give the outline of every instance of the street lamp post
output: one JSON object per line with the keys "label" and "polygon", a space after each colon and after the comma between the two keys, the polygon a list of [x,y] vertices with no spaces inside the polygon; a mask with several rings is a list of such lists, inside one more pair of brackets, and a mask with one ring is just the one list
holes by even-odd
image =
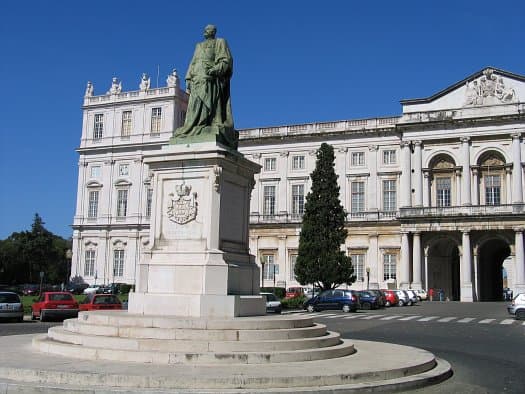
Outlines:
{"label": "street lamp post", "polygon": [[95,270],[94,280],[94,284],[96,287],[96,284],[98,276],[98,272],[96,271]]}
{"label": "street lamp post", "polygon": [[367,290],[369,290],[370,274],[370,267],[366,267],[367,283]]}
{"label": "street lamp post", "polygon": [[67,275],[65,283],[66,285],[70,280],[71,273],[72,267],[72,251],[71,249],[67,249],[65,255],[69,265],[67,271]]}

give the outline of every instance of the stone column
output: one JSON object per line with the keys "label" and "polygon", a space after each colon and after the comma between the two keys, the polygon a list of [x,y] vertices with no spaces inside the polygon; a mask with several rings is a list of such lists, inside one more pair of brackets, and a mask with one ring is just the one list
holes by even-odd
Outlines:
{"label": "stone column", "polygon": [[404,231],[401,231],[401,259],[400,276],[399,287],[403,289],[409,288],[410,280],[409,275],[410,277],[410,262],[409,257],[410,257],[408,232]]}
{"label": "stone column", "polygon": [[511,186],[513,182],[512,181],[511,179],[512,175],[512,171],[509,167],[505,169],[506,177],[506,188],[505,186],[506,194],[506,204],[512,204],[512,190]]}
{"label": "stone column", "polygon": [[479,301],[479,286],[478,275],[479,271],[478,262],[478,247],[474,247],[473,250],[473,265],[474,273],[473,278],[474,276],[473,293],[473,300],[475,301]]}
{"label": "stone column", "polygon": [[430,173],[428,170],[424,170],[426,171],[423,171],[423,181],[424,179],[422,192],[423,194],[423,203],[424,207],[430,207]]}
{"label": "stone column", "polygon": [[429,246],[426,246],[424,249],[424,257],[425,275],[425,289],[428,293],[429,288],[429,284],[428,265],[428,260]]}
{"label": "stone column", "polygon": [[461,195],[462,205],[471,205],[471,185],[470,162],[470,137],[463,137],[459,140],[461,140],[462,146],[461,145],[462,155],[461,159],[462,161],[462,186]]}
{"label": "stone column", "polygon": [[473,205],[479,205],[480,202],[479,197],[479,172],[477,168],[473,168],[475,169],[472,169],[473,181],[473,189],[472,187],[473,195]]}
{"label": "stone column", "polygon": [[369,182],[367,186],[367,195],[368,211],[376,211],[378,210],[380,195],[380,188],[378,184],[377,171],[377,157],[378,145],[370,145],[369,148],[368,167],[370,171],[370,175]]}
{"label": "stone column", "polygon": [[380,288],[379,283],[382,283],[382,279],[379,276],[380,257],[378,253],[378,233],[372,233],[368,235],[369,239],[368,244],[369,244],[369,248],[367,252],[366,263],[367,266],[370,267],[370,288],[374,289],[376,288]]}
{"label": "stone column", "polygon": [[524,246],[523,227],[514,228],[515,234],[515,273],[514,294],[525,292],[525,259]]}
{"label": "stone column", "polygon": [[422,141],[415,141],[414,144],[415,154],[413,168],[414,166],[414,178],[415,200],[415,206],[420,207],[423,205],[423,190],[422,175],[423,177],[422,170]]}
{"label": "stone column", "polygon": [[[289,152],[285,152],[281,152],[279,156],[278,171],[282,175],[279,182],[278,195],[278,211],[279,215],[287,215],[288,211],[288,180],[286,174],[288,174],[288,160]],[[283,221],[285,217],[283,216]]]}
{"label": "stone column", "polygon": [[512,181],[512,203],[523,203],[523,194],[522,171],[521,161],[520,146],[520,141],[521,133],[515,133],[511,135],[512,139],[512,146],[513,168],[512,173],[513,177]]}
{"label": "stone column", "polygon": [[462,248],[461,271],[461,301],[471,302],[473,301],[472,286],[472,272],[471,268],[472,262],[471,252],[470,237],[468,229],[462,232]]}
{"label": "stone column", "polygon": [[[462,177],[461,176],[461,172],[458,170],[456,170],[455,173],[456,186],[455,201],[455,205],[457,206],[461,206],[462,193],[461,192],[461,181]],[[452,200],[451,203],[452,205]]]}
{"label": "stone column", "polygon": [[421,276],[421,235],[418,231],[413,234],[413,271],[412,284],[411,288],[416,289],[422,289]]}
{"label": "stone column", "polygon": [[401,149],[401,162],[400,191],[400,207],[407,207],[411,206],[411,160],[410,143],[407,141],[402,141],[400,145]]}

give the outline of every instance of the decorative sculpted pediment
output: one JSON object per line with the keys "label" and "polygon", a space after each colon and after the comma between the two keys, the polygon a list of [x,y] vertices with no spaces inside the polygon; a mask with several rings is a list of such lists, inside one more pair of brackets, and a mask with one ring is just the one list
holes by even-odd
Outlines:
{"label": "decorative sculpted pediment", "polygon": [[472,81],[468,81],[466,84],[465,95],[465,106],[489,105],[498,104],[511,103],[517,101],[516,93],[512,86],[507,86],[504,82],[503,77],[495,74],[493,69],[488,68],[483,71],[483,76]]}

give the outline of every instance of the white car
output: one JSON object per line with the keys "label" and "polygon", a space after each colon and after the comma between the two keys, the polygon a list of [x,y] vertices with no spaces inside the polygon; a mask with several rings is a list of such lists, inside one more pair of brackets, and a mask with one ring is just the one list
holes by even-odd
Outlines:
{"label": "white car", "polygon": [[507,305],[507,309],[509,314],[513,315],[519,320],[525,320],[525,293],[518,293],[514,298],[511,303],[512,304]]}
{"label": "white car", "polygon": [[100,287],[100,285],[90,285],[90,286],[85,289],[84,288],[83,294],[87,295],[90,294],[96,294]]}
{"label": "white car", "polygon": [[274,312],[278,314],[280,314],[282,310],[282,306],[280,301],[277,296],[272,293],[260,293],[261,295],[266,297],[266,311],[269,312]]}

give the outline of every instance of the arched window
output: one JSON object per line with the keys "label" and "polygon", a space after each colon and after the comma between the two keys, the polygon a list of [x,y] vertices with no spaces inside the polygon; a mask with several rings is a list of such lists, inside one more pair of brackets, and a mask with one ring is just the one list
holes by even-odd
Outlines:
{"label": "arched window", "polygon": [[456,167],[453,158],[445,154],[440,154],[431,160],[430,164],[432,184],[431,183],[432,194],[431,198],[432,206],[443,207],[449,207],[455,204],[454,196],[457,196],[457,192],[456,188],[457,180]]}
{"label": "arched window", "polygon": [[480,205],[492,205],[494,206],[503,204],[506,195],[505,190],[505,161],[499,152],[490,151],[482,155],[478,161],[479,168],[481,176],[479,187],[480,187]]}

